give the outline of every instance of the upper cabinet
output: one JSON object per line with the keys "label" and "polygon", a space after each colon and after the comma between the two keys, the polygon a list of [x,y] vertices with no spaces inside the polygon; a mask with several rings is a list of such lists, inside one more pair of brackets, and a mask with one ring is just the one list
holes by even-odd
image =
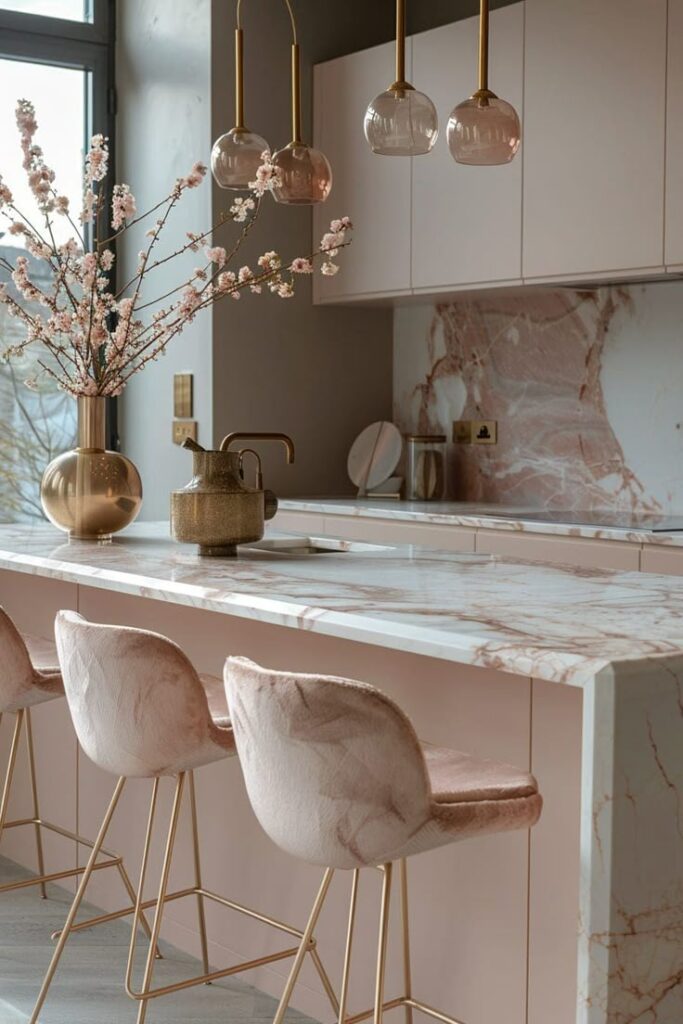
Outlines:
{"label": "upper cabinet", "polygon": [[[486,283],[519,282],[521,278],[522,214],[522,163],[520,155],[508,166],[478,168],[454,163],[446,141],[446,128],[452,108],[475,91],[478,78],[478,18],[471,18],[413,37],[413,83],[430,97],[438,109],[441,134],[432,153],[413,159],[412,230],[412,284],[414,289],[435,289]],[[491,88],[523,114],[524,5],[520,3],[492,12],[490,70]]]}
{"label": "upper cabinet", "polygon": [[667,265],[680,269],[683,264],[683,0],[669,0],[669,40],[668,63],[666,198],[665,257]]}
{"label": "upper cabinet", "polygon": [[316,301],[350,301],[372,297],[439,294],[524,283],[578,283],[657,277],[683,269],[683,0],[527,0],[495,10],[491,17],[490,79],[493,90],[516,107],[522,118],[523,146],[513,163],[500,167],[463,167],[451,160],[445,129],[453,106],[472,93],[477,84],[478,18],[467,19],[413,37],[407,50],[410,81],[434,100],[440,118],[440,136],[432,153],[411,159],[373,156],[363,136],[363,117],[368,102],[393,79],[393,43],[317,66],[315,74],[315,139],[332,161],[335,183],[330,200],[313,215],[317,237],[332,216],[350,215],[355,225],[353,246],[335,278],[316,277]]}
{"label": "upper cabinet", "polygon": [[525,93],[523,158],[524,183],[523,278],[615,276],[663,269],[663,232],[667,38],[667,0],[526,0]]}
{"label": "upper cabinet", "polygon": [[340,271],[333,277],[314,276],[314,301],[327,301],[389,293],[395,294],[410,290],[410,236],[411,160],[373,155],[364,136],[364,115],[369,102],[392,82],[395,76],[393,44],[387,44],[316,66],[314,73],[314,144],[327,155],[333,170],[333,188],[328,202],[314,209],[313,225],[315,246],[328,228],[331,218],[349,216],[354,223],[353,244],[340,262]]}

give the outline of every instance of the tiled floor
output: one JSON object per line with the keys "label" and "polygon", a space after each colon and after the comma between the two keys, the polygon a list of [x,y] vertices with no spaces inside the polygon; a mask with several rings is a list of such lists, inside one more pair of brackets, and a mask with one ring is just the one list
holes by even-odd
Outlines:
{"label": "tiled floor", "polygon": [[[122,990],[130,931],[125,924],[116,922],[72,937],[52,986],[40,1024],[135,1024],[137,1008]],[[0,1024],[26,1024],[52,951],[50,933],[64,922],[70,897],[63,891],[51,885],[48,901],[41,901],[36,888],[0,895]],[[151,1002],[147,1017],[148,1024],[269,1024],[277,1008],[273,999],[237,979],[224,979],[211,986],[201,986]],[[161,946],[165,958],[155,967],[155,982],[169,983],[191,975],[194,962],[191,958],[167,946]],[[25,873],[10,861],[0,858],[0,883],[22,878]],[[310,1024],[309,1018],[290,1012],[288,1024]]]}

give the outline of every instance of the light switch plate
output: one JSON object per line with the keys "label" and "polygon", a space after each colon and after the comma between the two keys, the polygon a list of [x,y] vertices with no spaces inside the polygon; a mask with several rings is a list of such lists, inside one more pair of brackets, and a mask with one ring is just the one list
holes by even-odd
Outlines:
{"label": "light switch plate", "polygon": [[497,444],[498,438],[498,426],[497,421],[489,420],[483,421],[472,421],[472,443],[479,445],[493,445]]}
{"label": "light switch plate", "polygon": [[182,445],[186,437],[196,441],[197,439],[197,421],[184,419],[185,420],[175,420],[173,423],[173,431],[172,433],[173,443],[177,445]]}
{"label": "light switch plate", "polygon": [[173,382],[174,392],[174,417],[181,419],[190,419],[193,415],[193,374],[189,373],[174,374]]}
{"label": "light switch plate", "polygon": [[452,427],[452,442],[458,444],[470,444],[472,441],[472,422],[464,419],[459,421],[454,421]]}

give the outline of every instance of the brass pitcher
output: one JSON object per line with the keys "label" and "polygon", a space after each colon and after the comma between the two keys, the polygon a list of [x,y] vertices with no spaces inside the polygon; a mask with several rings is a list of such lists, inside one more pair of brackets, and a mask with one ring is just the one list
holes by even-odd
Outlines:
{"label": "brass pitcher", "polygon": [[[193,477],[185,488],[171,493],[171,530],[173,538],[180,542],[198,544],[200,556],[236,556],[237,545],[255,542],[263,538],[265,521],[272,518],[277,510],[277,499],[272,492],[264,490],[260,457],[253,449],[229,450],[234,440],[277,440],[286,446],[288,464],[294,462],[294,444],[285,434],[230,434],[224,438],[218,451],[207,451],[191,443],[193,459]],[[255,458],[257,465],[255,487],[245,483],[245,461],[248,454]]]}

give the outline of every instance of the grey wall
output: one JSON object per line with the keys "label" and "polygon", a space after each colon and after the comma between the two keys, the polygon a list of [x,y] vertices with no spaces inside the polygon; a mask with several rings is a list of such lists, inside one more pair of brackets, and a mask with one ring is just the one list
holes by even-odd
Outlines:
{"label": "grey wall", "polygon": [[[129,183],[136,195],[140,212],[159,200],[177,177],[187,173],[195,159],[205,158],[210,130],[209,87],[210,67],[210,0],[145,0],[144,5],[132,0],[119,0],[117,68],[119,99],[117,142],[117,180]],[[172,399],[172,373],[187,369],[195,374],[196,409],[201,437],[208,441],[212,432],[212,314],[206,311],[178,338],[173,341],[163,359],[150,365],[130,383],[121,400],[119,414],[122,449],[136,462],[142,474],[145,493],[143,515],[150,520],[169,517],[169,491],[189,479],[190,457],[171,443]],[[182,243],[186,229],[206,229],[211,223],[211,189],[207,187],[187,192],[168,227],[162,251],[169,252]],[[147,223],[119,250],[119,281],[128,280],[137,262],[137,254],[143,243]],[[153,298],[179,283],[179,267],[168,265],[153,272],[147,296]],[[184,265],[190,272],[197,262],[192,255]]]}

